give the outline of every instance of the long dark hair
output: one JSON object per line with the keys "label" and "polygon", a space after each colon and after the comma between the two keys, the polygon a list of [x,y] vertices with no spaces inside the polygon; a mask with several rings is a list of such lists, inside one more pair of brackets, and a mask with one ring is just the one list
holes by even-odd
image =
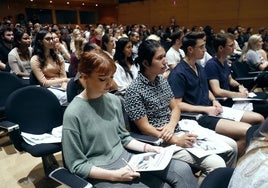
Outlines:
{"label": "long dark hair", "polygon": [[[125,58],[124,50],[125,46],[129,43],[127,42],[132,42],[126,37],[122,37],[124,38],[120,38],[116,43],[116,47],[114,56],[114,60],[117,61],[118,61],[119,65],[121,65],[125,71],[127,76],[128,73],[133,79],[133,75],[130,70],[126,63]],[[132,55],[131,57],[127,57],[127,61],[132,64],[133,64],[133,62]]]}
{"label": "long dark hair", "polygon": [[[43,29],[39,31],[36,36],[33,51],[33,55],[37,55],[39,59],[41,66],[42,69],[46,64],[46,62],[45,51],[44,46],[42,42],[47,33],[51,33],[47,30]],[[56,63],[60,65],[61,64],[60,60],[58,56],[55,52],[54,49],[50,49],[50,54],[52,58]]]}

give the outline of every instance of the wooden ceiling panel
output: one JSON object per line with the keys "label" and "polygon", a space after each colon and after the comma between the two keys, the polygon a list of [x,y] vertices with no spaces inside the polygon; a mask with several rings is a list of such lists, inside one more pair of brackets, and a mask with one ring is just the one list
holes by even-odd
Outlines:
{"label": "wooden ceiling panel", "polygon": [[[16,0],[16,1],[16,3],[20,3],[27,6],[32,7],[39,7],[43,5],[50,5],[55,7],[66,6],[66,5],[74,7],[83,6],[95,6],[97,3],[99,7],[100,6],[114,6],[118,4],[118,0]],[[9,0],[11,4],[14,0]],[[70,3],[67,3],[68,2]]]}

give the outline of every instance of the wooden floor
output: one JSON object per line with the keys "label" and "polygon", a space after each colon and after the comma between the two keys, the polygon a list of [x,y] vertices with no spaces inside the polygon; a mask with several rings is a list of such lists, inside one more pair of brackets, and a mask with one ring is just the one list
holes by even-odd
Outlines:
{"label": "wooden floor", "polygon": [[[12,187],[13,188],[55,188],[55,187],[59,188],[63,188],[66,186],[61,185],[53,180],[49,178],[45,177],[41,160],[41,158],[37,158],[33,157],[29,154],[24,152],[18,152],[10,142],[9,137],[2,133],[1,131],[0,136],[0,170],[1,174],[0,179],[0,188]],[[61,157],[61,153],[56,153],[55,155],[57,160],[61,166],[62,162]]]}

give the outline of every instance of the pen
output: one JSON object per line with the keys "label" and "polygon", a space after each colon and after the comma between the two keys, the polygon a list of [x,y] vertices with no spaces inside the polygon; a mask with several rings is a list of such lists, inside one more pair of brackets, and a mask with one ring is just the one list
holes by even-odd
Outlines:
{"label": "pen", "polygon": [[123,162],[133,171],[131,172],[136,172],[134,170],[124,158],[122,158]]}

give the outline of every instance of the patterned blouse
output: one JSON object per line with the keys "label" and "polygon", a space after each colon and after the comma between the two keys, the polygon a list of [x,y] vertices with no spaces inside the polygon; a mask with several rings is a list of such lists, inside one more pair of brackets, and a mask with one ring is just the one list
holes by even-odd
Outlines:
{"label": "patterned blouse", "polygon": [[137,78],[132,82],[127,91],[125,95],[125,109],[127,113],[132,120],[136,120],[146,116],[148,117],[149,123],[155,127],[160,127],[164,125],[170,121],[171,112],[169,107],[170,101],[174,97],[170,87],[167,81],[161,76],[157,77],[154,83],[149,80],[139,72]]}

